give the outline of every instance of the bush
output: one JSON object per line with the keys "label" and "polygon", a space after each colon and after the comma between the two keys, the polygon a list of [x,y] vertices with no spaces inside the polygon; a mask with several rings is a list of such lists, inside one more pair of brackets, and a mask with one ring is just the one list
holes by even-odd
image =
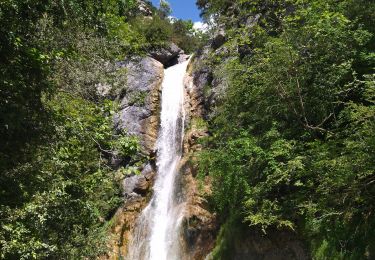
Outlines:
{"label": "bush", "polygon": [[[374,222],[372,217],[374,208],[371,198],[375,196],[374,173],[375,130],[374,119],[374,90],[373,70],[375,63],[372,52],[374,44],[373,26],[369,25],[361,15],[353,18],[361,4],[348,0],[339,3],[316,0],[300,6],[298,1],[289,1],[290,6],[285,6],[283,1],[275,1],[271,6],[255,1],[243,1],[239,3],[227,3],[231,9],[217,3],[211,8],[222,8],[219,13],[224,19],[231,18],[233,12],[254,11],[263,14],[258,23],[251,28],[237,27],[229,29],[226,47],[231,58],[227,63],[224,72],[229,80],[229,85],[224,98],[219,101],[210,125],[213,136],[208,141],[208,146],[201,156],[201,174],[209,173],[213,180],[213,205],[225,222],[233,216],[240,216],[245,222],[266,232],[271,228],[288,228],[297,231],[308,241],[313,259],[370,259],[374,254]],[[367,8],[374,11],[375,5],[367,3]],[[243,46],[247,46],[249,52],[243,52]],[[238,21],[246,18],[239,16]]]}

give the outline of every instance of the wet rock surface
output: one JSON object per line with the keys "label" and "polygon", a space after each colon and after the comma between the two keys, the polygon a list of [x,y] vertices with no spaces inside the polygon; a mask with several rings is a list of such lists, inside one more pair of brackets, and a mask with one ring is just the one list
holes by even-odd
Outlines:
{"label": "wet rock surface", "polygon": [[[210,182],[208,178],[202,185],[196,178],[197,168],[196,153],[201,150],[202,146],[199,142],[199,139],[208,135],[206,127],[196,123],[197,120],[202,120],[205,110],[205,101],[202,88],[197,86],[194,80],[196,80],[192,71],[192,64],[189,65],[187,74],[185,77],[185,121],[186,129],[183,142],[183,157],[180,163],[180,173],[181,189],[186,202],[182,239],[185,243],[184,247],[187,255],[187,259],[204,259],[211,251],[215,244],[215,239],[218,229],[218,225],[216,215],[211,212],[208,206],[208,202],[204,199],[204,194],[210,193]],[[202,78],[202,81],[206,81],[205,75]]]}
{"label": "wet rock surface", "polygon": [[[177,46],[172,43],[169,47],[156,51],[145,57],[137,57],[121,62],[117,64],[118,68],[124,69],[126,76],[126,85],[119,92],[118,98],[120,105],[120,110],[114,117],[114,124],[117,132],[122,132],[139,137],[141,144],[142,153],[150,159],[141,168],[140,174],[133,173],[125,176],[122,180],[122,190],[124,198],[124,204],[116,213],[111,228],[112,238],[109,242],[108,247],[109,249],[107,254],[100,257],[100,259],[121,259],[126,257],[129,244],[132,238],[132,233],[139,215],[149,200],[156,173],[156,167],[154,159],[156,155],[155,151],[160,121],[161,89],[162,83],[164,76],[164,68],[184,61],[190,58]],[[112,159],[113,165],[118,168],[128,163],[124,159],[119,156],[114,155]]]}
{"label": "wet rock surface", "polygon": [[140,213],[147,203],[146,198],[140,195],[136,195],[126,200],[123,206],[118,209],[114,216],[112,220],[113,224],[110,228],[110,231],[112,235],[112,239],[108,245],[109,251],[108,249],[108,253],[97,258],[103,260],[111,260],[126,259],[124,258],[127,254],[127,246],[131,238],[131,234],[134,227],[137,219]]}
{"label": "wet rock surface", "polygon": [[133,174],[125,177],[122,182],[122,187],[124,198],[124,205],[118,209],[112,221],[113,222],[111,229],[112,238],[108,246],[109,250],[107,254],[100,257],[101,260],[114,260],[123,259],[128,253],[129,248],[128,247],[132,238],[133,233],[138,217],[148,202],[149,195],[153,184],[156,173],[156,167],[153,162],[148,162],[143,168],[140,174]]}
{"label": "wet rock surface", "polygon": [[[215,75],[214,71],[204,63],[211,51],[224,52],[226,47],[222,46],[214,50],[210,46],[200,51],[189,66],[185,81],[185,133],[183,143],[183,155],[179,167],[179,181],[177,192],[181,193],[186,202],[181,241],[185,241],[183,246],[186,252],[186,259],[210,259],[209,255],[215,247],[218,232],[220,227],[216,216],[211,210],[204,196],[211,194],[211,181],[209,177],[204,178],[203,183],[198,181],[196,177],[198,171],[196,155],[202,148],[199,140],[209,134],[206,126],[198,122],[203,122],[212,116],[211,111],[225,88],[225,82]],[[163,70],[166,65],[150,57],[144,57],[122,62],[120,66],[126,68],[128,75],[127,85],[119,98],[121,102],[121,110],[115,117],[115,123],[117,131],[127,130],[129,134],[140,136],[143,152],[150,157],[155,157],[155,143],[158,135],[161,85],[163,78]],[[138,217],[142,210],[147,204],[156,173],[155,162],[151,161],[145,164],[140,174],[128,175],[122,182],[123,192],[125,200],[124,205],[116,212],[111,229],[113,236],[108,254],[99,259],[125,259],[128,249],[127,247],[132,238],[132,233]],[[233,252],[229,259],[254,259],[275,260],[298,259],[303,260],[308,259],[302,244],[293,234],[282,232],[275,232],[266,236],[261,233],[248,229],[241,238],[233,242]],[[175,50],[173,55],[171,52],[165,54],[159,53],[160,57],[156,56],[163,61],[162,56],[183,59],[188,58]]]}
{"label": "wet rock surface", "polygon": [[202,116],[203,119],[208,120],[214,116],[214,108],[220,99],[224,94],[228,83],[225,77],[225,73],[220,73],[219,69],[225,69],[223,64],[214,69],[207,61],[209,60],[210,53],[215,52],[215,55],[218,55],[222,52],[226,52],[226,47],[222,46],[215,51],[211,46],[206,46],[198,52],[193,58],[190,75],[194,89],[190,95],[193,102],[193,107],[200,107],[200,109],[203,109]]}

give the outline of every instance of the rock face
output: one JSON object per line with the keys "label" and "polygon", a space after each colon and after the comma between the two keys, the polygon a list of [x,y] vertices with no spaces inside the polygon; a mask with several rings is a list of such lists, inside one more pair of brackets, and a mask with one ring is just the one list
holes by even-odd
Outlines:
{"label": "rock face", "polygon": [[215,34],[212,40],[211,41],[211,47],[216,50],[217,49],[223,45],[226,41],[226,35],[224,29],[219,29]]}
{"label": "rock face", "polygon": [[[209,58],[210,53],[214,52],[217,56],[221,52],[225,51],[225,47],[223,46],[216,50],[209,46],[207,46],[202,49],[194,56],[191,67],[191,71],[190,76],[192,79],[190,84],[195,87],[193,92],[189,95],[192,100],[192,109],[202,110],[198,112],[202,115],[203,119],[208,120],[214,115],[215,109],[214,109],[221,96],[223,96],[225,92],[227,85],[227,81],[225,73],[224,63],[218,66],[219,67],[214,69],[206,62]],[[224,71],[220,71],[221,68]]]}
{"label": "rock face", "polygon": [[[149,160],[140,169],[140,174],[132,173],[121,180],[124,199],[124,205],[118,209],[113,218],[111,229],[112,237],[109,242],[107,254],[98,258],[115,260],[121,259],[127,255],[128,247],[137,218],[149,200],[156,172],[155,157],[156,151],[155,151],[160,121],[161,87],[164,76],[164,68],[184,61],[189,58],[180,48],[173,44],[167,48],[158,50],[152,53],[147,57],[137,57],[118,63],[117,67],[125,70],[126,76],[126,85],[117,93],[121,93],[116,98],[120,104],[119,112],[114,117],[114,124],[116,132],[125,132],[130,135],[136,136],[140,139],[141,151]],[[119,167],[128,163],[125,159],[114,156],[113,161],[113,167]],[[104,86],[97,86],[98,92],[105,93],[111,91]]]}
{"label": "rock face", "polygon": [[140,175],[133,175],[128,177],[124,179],[123,184],[123,192],[125,199],[136,197],[139,195],[146,195],[150,188],[151,188],[154,178],[156,170],[155,166],[148,163],[144,168],[141,173]]}
{"label": "rock face", "polygon": [[128,176],[122,181],[123,187],[124,205],[118,209],[113,218],[112,221],[111,231],[112,237],[108,245],[109,250],[106,254],[98,258],[102,260],[115,260],[122,259],[128,254],[128,246],[132,238],[133,231],[138,217],[141,212],[148,203],[148,195],[150,192],[156,172],[156,167],[149,162],[142,171],[140,175],[134,175]]}
{"label": "rock face", "polygon": [[112,220],[113,223],[110,228],[111,236],[108,246],[108,252],[104,255],[97,258],[103,260],[113,260],[124,259],[127,253],[127,246],[131,238],[131,231],[134,227],[138,216],[147,203],[146,199],[139,195],[126,200],[123,206],[117,210]]}
{"label": "rock face", "polygon": [[143,152],[148,155],[152,154],[154,150],[154,146],[157,138],[158,127],[159,123],[160,98],[161,84],[163,79],[164,71],[163,65],[159,62],[149,57],[144,57],[142,58],[137,58],[127,61],[121,63],[120,66],[126,68],[127,78],[127,86],[122,91],[120,98],[120,112],[114,116],[114,122],[116,131],[124,131],[131,135],[135,135],[140,137]]}
{"label": "rock face", "polygon": [[179,48],[176,44],[172,43],[171,43],[165,47],[163,47],[150,51],[149,54],[152,58],[162,63],[166,68],[175,65],[184,61],[189,57],[185,54],[183,50]]}
{"label": "rock face", "polygon": [[[161,86],[164,75],[164,65],[150,57],[139,57],[119,63],[118,66],[125,69],[127,77],[127,83],[121,91],[121,93],[117,98],[120,102],[120,110],[114,117],[114,124],[117,132],[125,132],[130,135],[136,135],[140,140],[142,153],[150,159],[141,169],[141,174],[129,174],[122,180],[122,184],[124,199],[124,205],[118,209],[112,221],[111,231],[112,235],[108,245],[109,250],[107,254],[98,258],[115,260],[120,259],[127,254],[127,249],[137,217],[146,205],[156,172],[156,166],[153,158],[155,154],[155,145],[157,138],[159,126],[159,119]],[[118,167],[125,163],[122,158],[114,158],[114,166]]]}
{"label": "rock face", "polygon": [[[215,49],[209,46],[197,54],[188,67],[188,72],[185,78],[185,133],[183,143],[183,156],[179,165],[179,185],[176,190],[184,196],[186,202],[182,237],[187,258],[196,260],[211,259],[210,254],[216,246],[217,235],[220,228],[217,217],[211,210],[204,196],[211,194],[211,181],[208,176],[201,182],[197,180],[198,165],[196,155],[202,148],[199,140],[209,134],[205,121],[211,117],[215,106],[225,89],[226,81],[204,63],[210,52],[225,52],[225,45]],[[164,68],[170,58],[187,59],[180,53],[176,50],[163,53],[153,54],[164,64],[150,57],[137,58],[120,63],[119,66],[125,68],[127,73],[127,85],[121,92],[119,97],[120,103],[120,110],[114,119],[116,130],[140,137],[143,153],[150,158],[155,157],[155,147],[159,125],[161,86],[163,78]],[[124,200],[124,205],[116,212],[111,229],[113,236],[109,244],[109,252],[98,259],[118,260],[126,257],[133,230],[138,216],[143,209],[147,205],[156,172],[155,160],[151,159],[141,168],[141,173],[128,175],[122,182]],[[249,259],[282,260],[293,259],[304,260],[308,258],[302,243],[291,233],[276,231],[267,235],[244,227],[244,231],[240,237],[231,241],[232,252],[226,259]],[[118,166],[122,163],[119,159]]]}
{"label": "rock face", "polygon": [[210,183],[208,178],[203,185],[203,189],[200,189],[200,184],[196,178],[197,172],[197,164],[195,156],[198,151],[202,148],[198,141],[201,138],[208,135],[206,127],[202,124],[205,111],[203,89],[198,87],[194,81],[194,76],[192,73],[192,62],[188,68],[188,72],[185,78],[185,122],[186,128],[183,144],[183,157],[180,163],[181,185],[186,202],[183,226],[183,239],[185,242],[185,249],[188,259],[200,260],[205,258],[213,248],[215,243],[215,239],[218,227],[215,215],[210,212],[207,201],[204,198],[203,193],[210,193]]}

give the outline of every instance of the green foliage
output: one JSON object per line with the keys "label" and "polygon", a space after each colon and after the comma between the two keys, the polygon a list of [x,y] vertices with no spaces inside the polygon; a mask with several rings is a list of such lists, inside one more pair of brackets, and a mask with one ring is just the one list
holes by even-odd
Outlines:
{"label": "green foliage", "polygon": [[169,3],[165,0],[160,0],[160,5],[159,9],[160,15],[164,18],[166,18],[171,15],[172,11],[172,10]]}
{"label": "green foliage", "polygon": [[216,245],[211,254],[212,259],[231,259],[232,255],[235,250],[233,241],[239,241],[244,238],[243,235],[243,229],[247,227],[243,224],[241,222],[236,215],[232,215],[221,227],[217,239],[218,243]]}
{"label": "green foliage", "polygon": [[[108,13],[103,15],[103,19],[105,23],[107,29],[108,37],[115,45],[110,47],[112,48],[115,46],[120,49],[122,53],[133,54],[140,54],[144,53],[146,44],[146,40],[144,35],[142,31],[140,31],[137,27],[133,26],[128,22],[126,21],[125,17],[115,15]],[[108,39],[106,39],[106,45],[108,45]]]}
{"label": "green foliage", "polygon": [[172,42],[176,44],[181,48],[187,53],[191,53],[197,49],[204,44],[207,39],[207,35],[202,32],[198,32],[193,29],[193,22],[189,20],[185,21],[180,19],[174,19],[164,18],[163,16],[155,15],[152,18],[148,17],[147,18],[141,17],[136,18],[131,21],[131,25],[135,28],[136,31],[140,32],[139,37],[143,37],[143,41],[146,47],[147,48],[156,49],[164,46],[168,43]]}
{"label": "green foliage", "polygon": [[137,29],[138,32],[139,30],[144,37],[145,37],[145,41],[149,44],[151,48],[155,48],[163,46],[171,39],[172,32],[172,28],[170,23],[168,20],[164,19],[157,15],[154,15],[152,19],[140,17],[134,20],[132,23]]}
{"label": "green foliage", "polygon": [[[314,259],[370,259],[374,254],[374,207],[372,199],[375,195],[374,172],[374,142],[375,138],[374,111],[374,70],[373,47],[375,42],[373,23],[367,22],[374,19],[375,4],[367,2],[341,1],[307,1],[200,1],[206,12],[219,14],[218,21],[231,20],[226,24],[229,39],[225,46],[229,53],[226,57],[216,57],[212,64],[216,64],[216,77],[226,77],[229,83],[226,94],[220,101],[210,125],[213,135],[207,142],[207,148],[201,154],[201,175],[209,174],[213,179],[213,194],[210,200],[224,221],[239,214],[243,221],[266,232],[272,227],[292,229],[300,233],[309,244]],[[247,19],[246,13],[262,14],[257,23],[248,28],[237,22]],[[222,70],[220,60],[231,57]],[[233,19],[233,13],[238,13],[237,19]]]}
{"label": "green foliage", "polygon": [[199,130],[203,130],[207,129],[208,125],[206,121],[203,119],[199,117],[193,117],[191,120],[190,127],[193,129]]}
{"label": "green foliage", "polygon": [[147,95],[147,92],[141,91],[135,91],[129,94],[129,103],[130,105],[143,106],[145,104]]}
{"label": "green foliage", "polygon": [[113,149],[118,152],[118,155],[126,158],[127,157],[132,156],[138,153],[140,149],[138,137],[132,136],[123,135],[114,141]]}
{"label": "green foliage", "polygon": [[[130,52],[137,54],[144,52],[145,44],[127,21],[135,15],[135,1],[24,1],[11,0],[0,2],[0,137],[2,141],[0,149],[0,259],[52,259],[63,258],[72,259],[93,258],[107,250],[105,244],[108,237],[108,221],[122,200],[114,170],[110,166],[109,160],[114,154],[129,159],[130,164],[138,164],[139,140],[123,133],[113,135],[112,120],[116,107],[114,103],[106,100],[98,91],[98,86],[106,86],[110,90],[104,96],[115,97],[119,88],[125,85],[126,73],[115,65],[119,58]],[[133,165],[124,166],[125,171]]]}
{"label": "green foliage", "polygon": [[113,209],[117,207],[121,201],[119,188],[112,171],[107,165],[108,153],[116,148],[112,144],[121,146],[121,154],[128,156],[134,156],[137,151],[136,141],[121,136],[118,142],[113,142],[111,132],[111,117],[107,110],[106,106],[98,106],[88,101],[65,94],[59,94],[46,104],[53,115],[53,126],[55,130],[48,143],[40,146],[36,150],[33,160],[10,171],[2,173],[1,182],[7,184],[6,188],[2,186],[1,203],[1,215],[2,221],[0,233],[1,249],[1,258],[35,259],[46,258],[57,258],[62,255],[71,259],[84,257],[93,257],[105,250],[106,229],[105,220],[109,218]]}
{"label": "green foliage", "polygon": [[175,20],[172,24],[173,30],[172,41],[175,43],[187,53],[191,53],[196,50],[207,42],[208,38],[206,34],[202,32],[199,32],[193,29],[193,22],[190,20],[185,21],[183,20]]}
{"label": "green foliage", "polygon": [[[41,16],[41,12],[45,10],[45,6],[41,3],[29,3],[29,5],[14,5],[12,1],[2,1],[0,8],[0,116],[0,140],[2,140],[0,148],[0,171],[11,168],[18,162],[24,159],[20,155],[21,151],[26,145],[34,143],[40,137],[40,133],[44,127],[42,122],[49,119],[41,102],[42,95],[51,91],[52,87],[46,79],[47,71],[46,63],[48,59],[33,42],[29,41],[27,37],[27,32],[32,30],[36,20]],[[24,14],[26,20],[13,19],[14,15]]]}

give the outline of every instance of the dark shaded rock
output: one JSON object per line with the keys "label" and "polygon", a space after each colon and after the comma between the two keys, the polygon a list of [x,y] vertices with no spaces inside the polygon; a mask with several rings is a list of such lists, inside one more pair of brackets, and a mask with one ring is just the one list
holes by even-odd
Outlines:
{"label": "dark shaded rock", "polygon": [[183,235],[185,239],[187,249],[191,254],[191,259],[204,259],[207,255],[213,248],[217,231],[217,224],[215,221],[215,217],[208,211],[204,209],[201,205],[197,204],[198,205],[192,205],[187,209],[189,214],[185,220],[183,229],[184,233]]}
{"label": "dark shaded rock", "polygon": [[145,206],[147,202],[146,198],[134,193],[134,196],[126,200],[123,206],[119,208],[112,219],[110,227],[111,236],[108,242],[108,251],[104,254],[96,258],[100,260],[116,260],[120,258],[119,256],[125,256],[127,253],[127,246],[130,242],[132,235],[132,231],[137,222],[137,219],[141,211]]}
{"label": "dark shaded rock", "polygon": [[137,197],[139,195],[145,195],[150,187],[151,184],[144,176],[140,175],[134,175],[128,177],[124,179],[123,184],[123,191],[124,195],[127,200],[131,198]]}
{"label": "dark shaded rock", "polygon": [[206,63],[210,54],[213,50],[209,45],[200,50],[194,58],[191,66],[194,67],[193,68],[190,74],[192,78],[192,88],[189,92],[190,104],[192,110],[193,116],[201,116],[207,120],[218,95],[217,91],[213,84],[215,79],[214,75],[214,71],[210,65]]}
{"label": "dark shaded rock", "polygon": [[123,157],[119,155],[117,151],[114,151],[114,152],[111,157],[110,163],[112,167],[116,169],[117,168],[119,168],[122,163],[123,163],[124,159]]}
{"label": "dark shaded rock", "polygon": [[204,62],[211,49],[210,47],[206,47],[194,57],[188,68],[184,81],[185,87],[185,101],[184,105],[185,111],[185,124],[187,125],[183,141],[183,156],[178,166],[179,172],[179,184],[176,188],[176,190],[184,200],[184,216],[182,226],[181,241],[184,241],[182,247],[187,256],[186,259],[190,259],[203,260],[211,252],[214,247],[218,227],[215,214],[209,211],[209,205],[203,194],[210,194],[210,186],[208,181],[200,179],[199,181],[195,178],[198,172],[197,162],[197,153],[203,148],[199,141],[203,137],[207,136],[207,128],[199,123],[206,112],[204,107],[205,103],[205,93],[206,89],[212,82],[212,73],[210,67]]}
{"label": "dark shaded rock", "polygon": [[215,50],[222,46],[226,41],[226,35],[224,29],[219,29],[216,33],[211,42],[211,47]]}
{"label": "dark shaded rock", "polygon": [[149,55],[156,60],[162,63],[165,67],[169,67],[175,65],[179,63],[179,56],[180,56],[185,53],[176,45],[177,44],[171,43],[167,46],[162,48],[159,48],[150,52]]}
{"label": "dark shaded rock", "polygon": [[153,167],[150,163],[146,165],[142,171],[141,174],[146,180],[152,182],[154,178],[156,170],[155,167]]}
{"label": "dark shaded rock", "polygon": [[[179,164],[180,174],[180,188],[183,197],[186,199],[184,213],[184,219],[182,225],[182,229],[181,240],[184,241],[183,247],[188,256],[186,259],[192,259],[203,260],[209,253],[214,248],[216,235],[218,226],[216,220],[216,216],[208,210],[208,204],[202,194],[208,192],[210,188],[206,181],[202,182],[194,178],[197,172],[197,162],[193,154],[200,150],[198,146],[195,145],[198,140],[198,136],[204,136],[204,129],[200,134],[198,130],[192,129],[185,134],[184,142],[184,156]],[[194,136],[193,140],[190,139]]]}
{"label": "dark shaded rock", "polygon": [[127,198],[131,197],[136,196],[134,190],[138,181],[138,177],[137,175],[133,175],[133,176],[128,177],[123,180],[123,193],[126,198]]}
{"label": "dark shaded rock", "polygon": [[146,194],[150,186],[150,184],[146,179],[144,176],[136,176],[139,177],[136,183],[134,188],[134,192],[138,193],[139,194]]}
{"label": "dark shaded rock", "polygon": [[202,91],[204,87],[210,85],[212,82],[213,78],[211,69],[205,66],[200,69],[194,72],[193,77],[194,83],[197,87],[198,85]]}
{"label": "dark shaded rock", "polygon": [[[221,98],[225,96],[225,92],[228,85],[228,73],[226,73],[226,63],[234,57],[230,57],[230,55],[228,48],[224,45],[215,50],[210,46],[206,46],[203,48],[194,56],[191,67],[193,68],[189,75],[192,77],[193,87],[190,96],[191,100],[195,103],[191,106],[202,105],[203,111],[201,115],[206,121],[215,116],[215,110],[214,108]],[[214,66],[208,62],[212,54],[218,55],[222,58],[222,62]]]}
{"label": "dark shaded rock", "polygon": [[[149,199],[148,195],[154,180],[156,166],[153,160],[155,156],[155,147],[159,126],[159,117],[161,86],[164,75],[164,65],[150,57],[139,57],[116,63],[117,68],[124,68],[126,75],[126,82],[116,98],[120,103],[120,110],[114,117],[115,131],[120,132],[126,131],[129,134],[138,136],[141,142],[142,152],[151,160],[144,167],[139,175],[134,174],[127,176],[122,181],[124,200],[124,205],[118,209],[112,221],[111,232],[113,235],[108,243],[108,253],[98,258],[101,259],[116,259],[127,254],[128,246],[132,237],[133,230],[137,222],[137,218]],[[121,158],[121,156],[114,155],[111,161],[116,168],[122,165],[127,165],[127,158]],[[107,86],[101,86],[100,90],[105,93]],[[123,177],[120,174],[119,181]]]}

